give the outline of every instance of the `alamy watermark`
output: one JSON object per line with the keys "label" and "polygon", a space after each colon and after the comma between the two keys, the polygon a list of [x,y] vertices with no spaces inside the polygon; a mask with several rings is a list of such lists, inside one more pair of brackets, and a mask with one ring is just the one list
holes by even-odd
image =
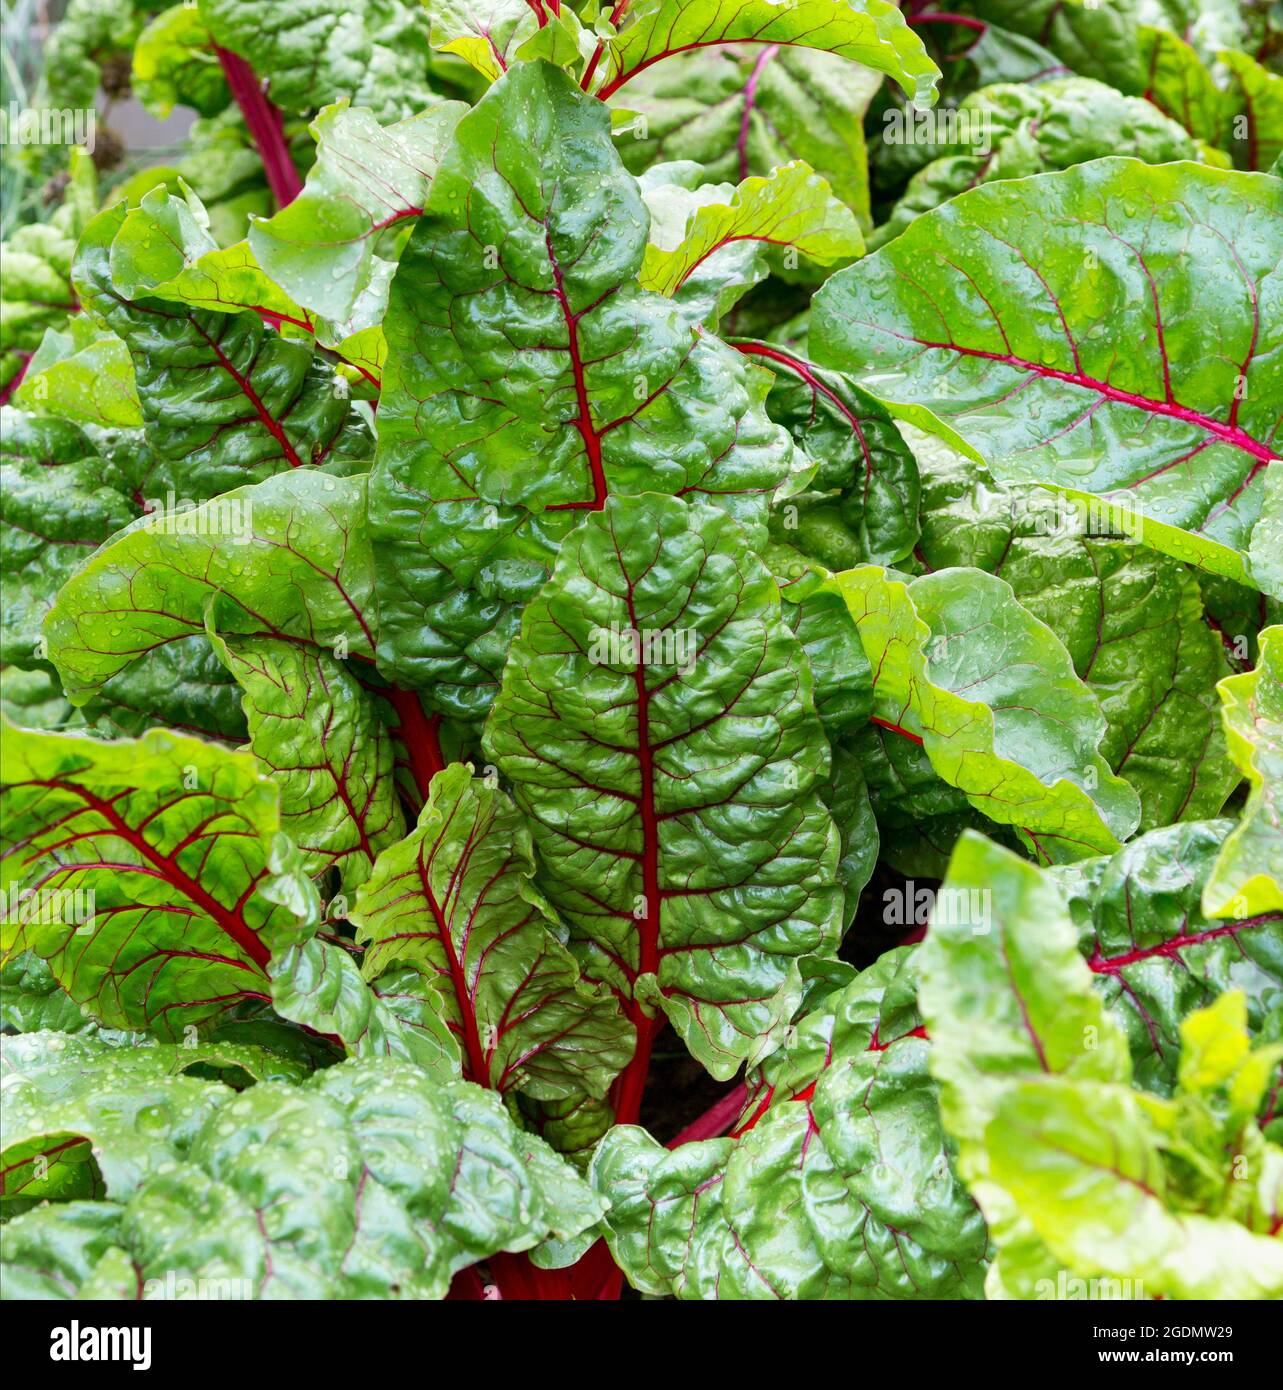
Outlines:
{"label": "alamy watermark", "polygon": [[0,890],[0,922],[13,926],[62,924],[80,927],[93,924],[95,912],[95,892],[91,889],[11,888]]}
{"label": "alamy watermark", "polygon": [[969,146],[974,153],[985,155],[992,149],[992,125],[990,112],[965,108],[943,108],[919,109],[911,105],[891,107],[884,112],[882,137],[885,143],[893,145],[932,145]]}
{"label": "alamy watermark", "polygon": [[12,100],[6,108],[0,108],[0,145],[44,146],[81,145],[92,155],[96,145],[97,114],[94,108],[36,108],[20,106]]}
{"label": "alamy watermark", "polygon": [[237,544],[247,543],[253,538],[252,501],[247,497],[221,496],[200,504],[191,499],[177,497],[172,489],[162,498],[143,498],[147,528],[167,535],[206,536],[228,539]]}
{"label": "alamy watermark", "polygon": [[989,888],[958,888],[946,886],[937,889],[917,885],[913,879],[907,879],[902,886],[884,890],[883,920],[887,925],[911,927],[927,925],[929,921],[948,926],[963,925],[970,927],[974,935],[987,935],[992,927],[992,894]]}
{"label": "alamy watermark", "polygon": [[588,659],[595,664],[611,666],[673,666],[683,675],[689,675],[694,668],[698,645],[698,631],[688,628],[637,628],[612,622],[609,627],[594,627],[588,651]]}

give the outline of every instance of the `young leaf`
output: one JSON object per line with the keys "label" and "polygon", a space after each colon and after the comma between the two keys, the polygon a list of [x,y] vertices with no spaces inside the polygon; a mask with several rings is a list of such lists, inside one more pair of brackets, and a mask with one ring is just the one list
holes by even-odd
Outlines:
{"label": "young leaf", "polygon": [[278,797],[248,756],[169,731],[154,730],[139,740],[101,741],[86,737],[8,728],[3,737],[4,877],[8,909],[3,932],[4,955],[30,949],[46,961],[64,990],[106,1024],[176,1036],[217,1016],[245,997],[266,997],[268,959],[316,921],[317,901],[293,848],[281,833]]}
{"label": "young leaf", "polygon": [[608,993],[582,985],[574,959],[557,938],[558,924],[542,895],[530,881],[535,869],[529,829],[506,796],[472,777],[469,766],[456,764],[435,777],[415,831],[381,855],[350,916],[366,949],[362,972],[376,984],[396,964],[408,961],[432,979],[435,1006],[459,1042],[466,1078],[502,1092],[518,1088],[540,1101],[566,1100],[583,1091],[599,1098],[633,1053],[633,1031]]}
{"label": "young leaf", "polygon": [[1271,178],[1182,164],[1155,166],[1108,158],[1060,172],[978,188],[917,220],[893,242],[832,278],[816,296],[810,344],[818,362],[848,371],[901,415],[985,460],[997,478],[1053,484],[1075,497],[1096,496],[1138,520],[1146,544],[1272,593],[1272,536],[1282,504],[1265,486],[1270,464],[1277,460],[1278,280],[1283,237],[1283,187]]}
{"label": "young leaf", "polygon": [[796,997],[796,956],[833,946],[843,901],[836,877],[838,835],[817,793],[829,756],[812,703],[810,674],[781,618],[775,585],[730,518],[703,504],[645,495],[612,500],[565,540],[552,579],[527,609],[486,733],[486,746],[532,823],[542,889],[565,918],[588,977],[605,980],[620,996],[638,1028],[653,1028],[647,1012],[659,1007],[713,1075],[727,1079],[791,1009]]}
{"label": "young leaf", "polygon": [[1283,627],[1274,626],[1261,633],[1258,666],[1253,671],[1225,678],[1218,686],[1231,756],[1252,785],[1241,821],[1227,839],[1203,892],[1202,910],[1212,917],[1243,917],[1283,910],[1283,830],[1280,800],[1283,795]]}
{"label": "young leaf", "polygon": [[1006,582],[972,569],[946,570],[908,582],[874,566],[837,575],[832,583],[845,598],[874,671],[874,720],[921,743],[937,773],[991,819],[1016,828],[1044,862],[1063,862],[1115,849],[1136,827],[1140,806],[1133,788],[1112,773],[1098,751],[1106,726],[1097,700],[1077,678],[1067,654],[1051,631],[1019,605]]}

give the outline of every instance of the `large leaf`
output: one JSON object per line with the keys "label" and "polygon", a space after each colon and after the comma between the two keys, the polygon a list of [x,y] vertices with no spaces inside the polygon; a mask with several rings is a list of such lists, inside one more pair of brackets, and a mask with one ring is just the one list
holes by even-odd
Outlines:
{"label": "large leaf", "polygon": [[611,1205],[606,1220],[610,1249],[634,1286],[645,1293],[691,1299],[906,1299],[979,1297],[987,1241],[983,1223],[950,1165],[950,1145],[939,1125],[936,1088],[927,1070],[928,1046],[913,1005],[914,979],[903,950],[889,954],[798,1018],[789,1048],[769,1058],[753,1089],[749,1120],[733,1138],[691,1143],[667,1151],[640,1129],[619,1126],[609,1132],[595,1153],[590,1176]]}
{"label": "large leaf", "polygon": [[339,479],[305,470],[276,476],[256,486],[235,491],[174,518],[145,518],[98,552],[63,587],[46,624],[50,659],[58,666],[68,697],[78,704],[138,658],[168,644],[213,630],[225,636],[275,638],[371,661],[376,638],[372,564],[365,527],[365,479]]}
{"label": "large leaf", "polygon": [[502,1092],[517,1089],[541,1100],[566,1100],[583,1091],[599,1097],[632,1054],[633,1032],[608,992],[582,984],[575,960],[557,938],[558,923],[531,880],[534,864],[529,830],[507,797],[457,764],[436,775],[415,831],[381,855],[350,916],[366,949],[362,971],[375,985],[396,965],[408,962],[432,978],[435,1006],[458,1041],[466,1078]]}
{"label": "large leaf", "polygon": [[1044,862],[1061,862],[1112,850],[1135,829],[1140,805],[1133,788],[1112,773],[1098,750],[1106,728],[1098,701],[1078,678],[1066,652],[1051,631],[1022,607],[1004,581],[972,569],[951,569],[907,581],[875,566],[839,574],[833,582],[847,602],[874,672],[874,721],[921,743],[936,772],[992,820],[1015,827]]}
{"label": "large leaf", "polygon": [[1073,660],[1075,671],[1099,699],[1108,728],[1100,750],[1112,769],[1134,786],[1142,801],[1141,829],[1217,815],[1240,777],[1228,756],[1215,684],[1227,671],[1225,650],[1205,615],[1199,580],[1181,563],[1119,536],[1101,535],[1113,528],[1056,494],[1030,485],[995,483],[986,470],[942,442],[906,427],[924,476],[922,534],[915,556],[927,569],[969,564],[1001,576],[1028,610],[1055,631]]}
{"label": "large leaf", "polygon": [[[1129,155],[1153,164],[1198,157],[1198,145],[1182,128],[1139,97],[1126,97],[1100,82],[1069,76],[1032,85],[1000,84],[983,87],[960,102],[954,126],[944,125],[930,162],[914,173],[887,222],[869,239],[872,247],[884,245],[920,215],[973,187],[1000,179],[1024,177],[1111,155]],[[944,138],[956,132],[957,140]]]}
{"label": "large leaf", "polygon": [[1280,1013],[1280,988],[1283,983],[1283,911],[1265,912],[1227,922],[1203,915],[1200,897],[1231,826],[1223,820],[1162,828],[1140,837],[1112,856],[1058,869],[1054,872],[1080,931],[1080,949],[1114,1012],[1127,1031],[1137,1083],[1166,1095],[1175,1084],[1181,1024],[1190,1013],[1211,1003],[1218,993],[1233,989],[1243,993],[1253,1030],[1263,1030],[1271,1013]]}
{"label": "large leaf", "polygon": [[[106,1294],[107,1270],[123,1266],[128,1296],[173,1297],[207,1279],[244,1297],[442,1298],[455,1271],[501,1250],[527,1250],[551,1235],[568,1240],[595,1223],[603,1207],[585,1183],[539,1139],[516,1129],[497,1098],[463,1082],[442,1083],[401,1062],[354,1062],[328,1069],[297,1085],[278,1079],[261,1080],[238,1095],[223,1085],[167,1073],[206,1059],[184,1049],[150,1048],[86,1054],[36,1067],[19,1081],[19,1095],[73,1089],[48,1119],[92,1140],[110,1201],[55,1203],[18,1218],[4,1228],[5,1285],[45,1296]],[[111,1087],[119,1118],[101,1123],[93,1092]],[[135,1152],[149,1158],[151,1172],[129,1169]],[[253,1049],[230,1050],[231,1065]],[[215,1063],[230,1049],[210,1049]]]}
{"label": "large leaf", "polygon": [[696,334],[670,302],[636,284],[646,248],[646,216],[638,189],[610,145],[608,112],[546,63],[517,64],[461,122],[396,272],[385,327],[389,348],[379,409],[379,442],[370,495],[383,619],[379,662],[402,683],[433,687],[431,697],[444,712],[474,718],[488,707],[517,617],[511,605],[525,601],[544,578],[560,537],[610,494],[649,490],[709,496],[764,534],[766,501],[795,465],[791,442],[760,410],[768,379],[716,339]]}
{"label": "large leaf", "polygon": [[134,210],[118,204],[95,217],[79,243],[73,280],[82,299],[126,344],[132,358],[148,439],[159,458],[152,493],[199,500],[286,469],[359,455],[369,447],[364,427],[353,423],[346,385],[306,342],[284,339],[254,312],[218,313],[154,297],[148,292],[215,247],[199,220],[203,210],[156,189]]}
{"label": "large leaf", "polygon": [[216,44],[242,55],[265,83],[272,101],[285,111],[300,114],[345,98],[372,111],[377,121],[397,120],[416,114],[435,100],[428,79],[429,55],[426,18],[419,6],[395,0],[288,0],[288,4],[264,0],[199,0],[200,11]]}
{"label": "large leaf", "polygon": [[648,1011],[660,1008],[712,1074],[726,1078],[790,1012],[796,997],[796,956],[834,946],[843,901],[836,875],[839,837],[817,793],[828,766],[828,750],[813,709],[810,673],[782,619],[774,583],[728,516],[703,504],[650,496],[612,500],[565,541],[552,578],[525,614],[486,733],[486,745],[531,821],[543,890],[566,919],[586,973],[617,990],[638,1027],[653,1028]]}
{"label": "large leaf", "polygon": [[1032,0],[964,0],[964,7],[1002,29],[1038,42],[1076,73],[1099,80],[1127,94],[1141,95],[1145,85],[1138,46],[1137,27],[1137,0]]}
{"label": "large leaf", "polygon": [[361,292],[369,286],[376,270],[379,232],[420,212],[444,148],[465,108],[459,103],[442,103],[396,124],[381,127],[366,109],[351,110],[343,103],[324,109],[310,125],[317,144],[317,157],[301,195],[271,218],[253,223],[248,240],[262,268],[302,305],[331,319],[342,320],[351,313]]}
{"label": "large leaf", "polygon": [[1253,671],[1226,678],[1219,685],[1231,755],[1252,786],[1241,821],[1228,838],[1204,890],[1202,906],[1211,917],[1241,917],[1283,911],[1283,668],[1283,627],[1274,626],[1261,633],[1259,663]]}
{"label": "large leaf", "polygon": [[31,950],[46,961],[66,992],[106,1024],[174,1036],[214,1018],[245,997],[267,997],[267,966],[271,955],[314,925],[318,905],[292,845],[280,832],[279,798],[248,756],[184,735],[155,729],[140,740],[105,742],[81,736],[8,728],[3,737],[4,875],[7,907],[3,953]]}
{"label": "large leaf", "polygon": [[798,0],[784,7],[769,0],[643,0],[631,6],[617,35],[607,40],[597,74],[597,94],[608,99],[636,75],[671,54],[703,46],[742,43],[801,46],[830,52],[892,77],[909,96],[927,105],[934,98],[939,72],[896,7],[885,0]]}
{"label": "large leaf", "polygon": [[1182,163],[1156,166],[1109,158],[1061,172],[980,187],[917,220],[890,244],[832,278],[816,297],[810,342],[818,362],[845,370],[905,416],[986,460],[997,478],[1050,483],[1076,496],[1103,498],[1116,512],[1137,518],[1146,544],[1271,592],[1283,592],[1275,555],[1283,508],[1269,466],[1278,452],[1283,225],[1283,186],[1271,178]]}

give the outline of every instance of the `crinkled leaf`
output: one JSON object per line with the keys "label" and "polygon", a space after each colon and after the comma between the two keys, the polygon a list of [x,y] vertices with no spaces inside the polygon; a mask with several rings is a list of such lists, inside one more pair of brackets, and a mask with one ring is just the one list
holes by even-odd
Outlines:
{"label": "crinkled leaf", "polygon": [[646,245],[646,215],[636,183],[622,168],[609,140],[607,111],[560,72],[540,62],[516,65],[461,122],[396,272],[385,327],[388,345],[370,502],[379,566],[382,667],[404,684],[430,686],[438,709],[471,718],[488,708],[522,602],[543,582],[560,537],[609,494],[650,490],[710,497],[763,533],[767,499],[795,466],[791,443],[760,409],[768,379],[715,339],[695,333],[670,302],[636,284]]}
{"label": "crinkled leaf", "polygon": [[531,879],[535,868],[529,830],[507,796],[473,777],[468,766],[455,764],[435,777],[415,831],[380,856],[350,915],[366,948],[362,970],[376,985],[390,968],[409,962],[433,980],[437,1009],[458,1041],[466,1077],[501,1092],[516,1089],[545,1101],[567,1100],[582,1090],[599,1097],[633,1053],[633,1032],[610,993],[582,984],[575,960],[558,939],[559,924]]}
{"label": "crinkled leaf", "polygon": [[106,742],[77,735],[8,728],[3,737],[4,879],[8,907],[3,934],[4,954],[31,950],[45,960],[66,992],[106,1024],[175,1035],[218,1016],[242,998],[266,995],[268,959],[316,920],[316,897],[280,827],[278,796],[247,755],[170,731],[154,730],[141,739]]}
{"label": "crinkled leaf", "polygon": [[143,30],[134,46],[131,85],[135,96],[149,113],[164,121],[178,104],[189,107],[204,116],[213,116],[229,105],[230,93],[205,20],[196,4],[179,4],[163,10]]}
{"label": "crinkled leaf", "polygon": [[796,999],[796,956],[833,946],[843,901],[835,875],[839,838],[817,790],[828,769],[828,752],[812,702],[810,675],[781,616],[776,586],[731,519],[704,504],[647,496],[610,501],[565,540],[552,578],[526,612],[486,734],[486,746],[530,820],[541,869],[537,882],[566,920],[588,976],[604,980],[625,1000],[634,1023],[657,1005],[712,1074],[725,1078],[767,1037]]}

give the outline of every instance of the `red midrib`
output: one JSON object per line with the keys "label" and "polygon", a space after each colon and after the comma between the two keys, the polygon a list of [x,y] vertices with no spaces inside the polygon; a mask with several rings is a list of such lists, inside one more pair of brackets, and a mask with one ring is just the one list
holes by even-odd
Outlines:
{"label": "red midrib", "polygon": [[545,224],[545,238],[548,256],[554,279],[555,292],[567,327],[568,352],[570,358],[579,413],[573,422],[582,437],[590,469],[594,493],[590,509],[599,510],[604,507],[608,492],[602,461],[601,437],[592,422],[584,368],[579,348],[577,326],[580,315],[572,311],[565,292],[563,275],[553,247],[551,230]]}
{"label": "red midrib", "polygon": [[815,392],[821,394],[833,404],[847,420],[860,443],[865,462],[866,497],[872,470],[872,460],[859,419],[839,396],[812,372],[808,364],[778,350],[756,343],[743,342],[734,344],[742,354],[753,356],[759,356],[780,364],[800,377]]}
{"label": "red midrib", "polygon": [[194,315],[189,315],[189,321],[213,352],[224,369],[232,378],[251,404],[264,426],[277,442],[284,456],[293,468],[302,466],[302,462],[286,435],[282,426],[269,412],[247,377],[236,368],[215,340],[207,333]]}
{"label": "red midrib", "polygon": [[252,928],[248,926],[239,912],[226,909],[192,878],[171,858],[161,853],[122,818],[112,805],[77,784],[54,780],[38,784],[76,794],[105,819],[115,832],[138,852],[172,884],[204,911],[265,974],[271,953]]}
{"label": "red midrib", "polygon": [[1152,414],[1164,415],[1193,425],[1244,451],[1264,464],[1278,460],[1280,456],[1238,427],[1222,423],[1174,401],[1159,401],[1124,390],[1085,375],[1027,361],[1009,353],[996,353],[955,343],[945,343],[894,334],[926,348],[958,353],[996,362],[1096,392],[1108,398]]}
{"label": "red midrib", "polygon": [[1101,974],[1114,974],[1132,964],[1156,957],[1174,957],[1184,949],[1275,921],[1283,920],[1283,914],[1267,913],[1256,917],[1228,922],[1202,931],[1182,934],[1150,947],[1138,948],[1119,956],[1105,958],[1098,943],[1095,951],[1088,963],[1093,972]]}
{"label": "red midrib", "polygon": [[461,963],[455,950],[452,936],[431,884],[427,868],[420,854],[417,859],[417,868],[423,893],[435,921],[446,958],[460,1016],[471,1079],[478,1085],[489,1087],[490,1082],[485,1055],[477,1029],[475,1014]]}

